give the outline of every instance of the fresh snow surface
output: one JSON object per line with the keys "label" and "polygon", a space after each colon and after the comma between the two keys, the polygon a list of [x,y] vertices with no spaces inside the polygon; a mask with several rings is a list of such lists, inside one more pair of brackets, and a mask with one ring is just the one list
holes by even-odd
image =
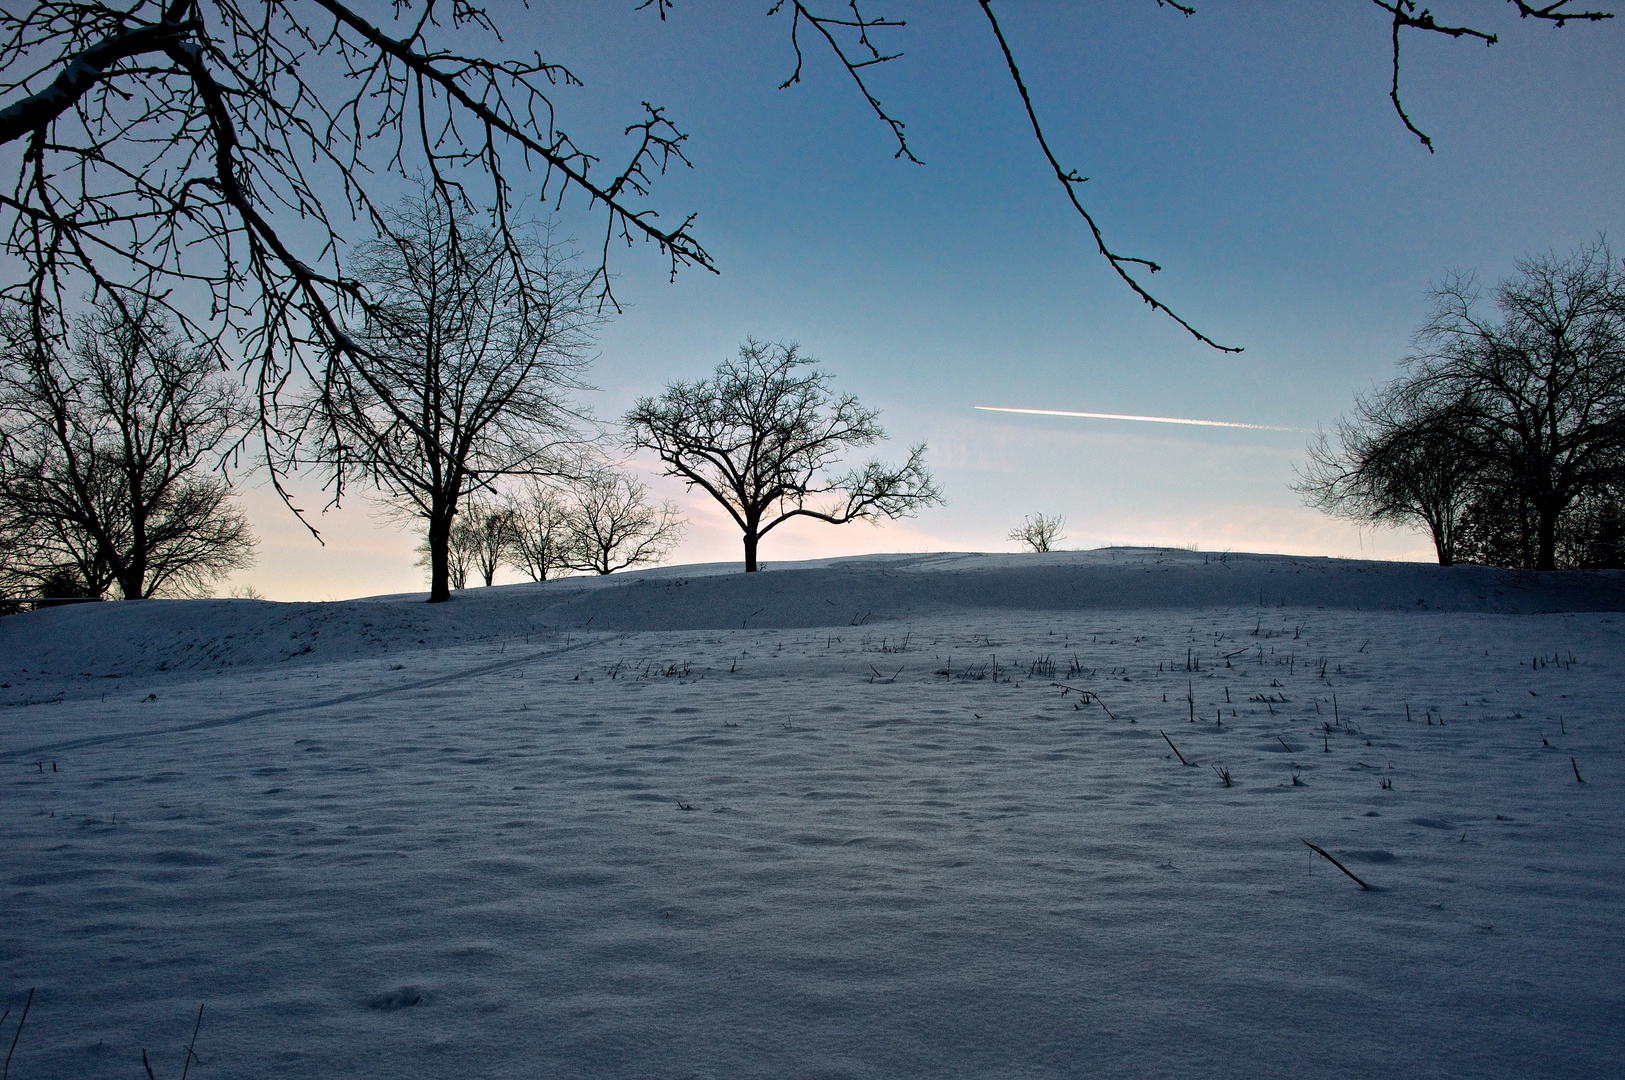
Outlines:
{"label": "fresh snow surface", "polygon": [[[747,577],[728,565],[467,591],[433,608],[412,595],[319,605],[224,601],[82,605],[0,619],[0,1009],[0,1050],[8,1048],[29,987],[37,989],[8,1074],[13,1078],[104,1077],[180,1076],[201,1004],[193,1077],[1583,1077],[1617,1075],[1625,1055],[1624,577],[1123,549],[1035,556],[878,557],[786,565]],[[1318,844],[1369,885],[1369,892],[1303,843]]]}

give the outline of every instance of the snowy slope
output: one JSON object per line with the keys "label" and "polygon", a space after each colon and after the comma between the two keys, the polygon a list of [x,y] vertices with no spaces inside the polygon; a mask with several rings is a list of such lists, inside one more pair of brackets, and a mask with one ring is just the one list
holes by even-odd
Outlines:
{"label": "snowy slope", "polygon": [[[1625,1045],[1625,842],[1621,836],[1625,592],[1619,575],[1542,575],[1279,557],[1119,551],[1029,556],[886,557],[788,566],[748,578],[719,566],[471,591],[432,609],[410,596],[314,606],[225,601],[90,605],[0,619],[0,888],[0,1040],[8,1044],[27,988],[38,988],[12,1064],[13,1077],[138,1076],[145,1047],[159,1076],[179,1075],[199,1003],[206,1006],[192,1076],[1489,1076],[1610,1076]],[[1303,845],[1307,838],[1339,859],[1369,891]]]}
{"label": "snowy slope", "polygon": [[1619,572],[1531,574],[1492,568],[1132,549],[1033,555],[954,554],[868,557],[775,565],[749,576],[732,563],[670,568],[628,574],[461,591],[450,605],[426,606],[423,593],[330,603],[280,603],[230,600],[70,606],[0,621],[0,674],[34,671],[107,675],[381,657],[404,651],[589,630],[680,630],[863,625],[966,610],[1074,611],[1282,607],[1329,609],[1522,613],[1625,610],[1625,575]]}

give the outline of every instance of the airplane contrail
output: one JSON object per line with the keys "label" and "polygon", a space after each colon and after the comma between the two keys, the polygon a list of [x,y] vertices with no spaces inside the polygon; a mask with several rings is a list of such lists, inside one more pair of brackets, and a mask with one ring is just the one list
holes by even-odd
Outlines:
{"label": "airplane contrail", "polygon": [[1134,421],[1156,423],[1303,433],[1308,429],[1253,424],[1236,422],[1121,414],[981,406],[974,406],[976,410],[1036,415]]}

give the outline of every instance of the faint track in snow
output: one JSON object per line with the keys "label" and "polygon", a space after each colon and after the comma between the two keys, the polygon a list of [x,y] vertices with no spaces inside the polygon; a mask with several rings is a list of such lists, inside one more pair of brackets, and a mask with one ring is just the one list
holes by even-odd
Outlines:
{"label": "faint track in snow", "polygon": [[150,729],[119,732],[62,741],[9,751],[0,751],[0,758],[30,760],[71,750],[232,726],[292,711],[319,709],[361,700],[381,698],[405,692],[420,690],[499,672],[570,653],[587,647],[608,644],[629,637],[631,633],[618,633],[581,641],[558,648],[488,663],[454,673],[422,679],[392,687],[374,688],[339,695],[312,702],[298,702],[266,707],[232,715]]}

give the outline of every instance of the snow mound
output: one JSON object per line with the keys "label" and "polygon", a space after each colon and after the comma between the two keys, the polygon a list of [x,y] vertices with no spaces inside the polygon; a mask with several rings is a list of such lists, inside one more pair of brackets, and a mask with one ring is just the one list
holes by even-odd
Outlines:
{"label": "snow mound", "polygon": [[421,593],[322,603],[279,603],[235,600],[163,601],[63,607],[0,620],[0,670],[101,676],[375,658],[416,650],[589,631],[667,631],[861,626],[963,610],[1043,611],[1210,609],[1240,607],[1380,611],[1439,611],[1505,614],[1625,610],[1625,573],[1605,571],[1536,574],[1492,568],[1283,556],[1118,548],[1095,551],[1016,555],[964,553],[863,557],[778,564],[750,576],[733,563],[681,566],[600,578],[579,578],[459,591],[448,605],[426,605]]}
{"label": "snow mound", "polygon": [[34,1080],[111,1080],[140,1073],[145,1050],[157,1076],[295,1076],[824,1077],[1359,1078],[1390,1075],[1508,1080],[1616,1075],[1625,1035],[1625,728],[1617,705],[1625,667],[1619,577],[1117,549],[1080,555],[889,557],[807,563],[747,576],[725,565],[465,592],[432,608],[413,595],[331,604],[212,602],[89,605],[0,619],[0,1011],[32,1005],[9,1074]]}

